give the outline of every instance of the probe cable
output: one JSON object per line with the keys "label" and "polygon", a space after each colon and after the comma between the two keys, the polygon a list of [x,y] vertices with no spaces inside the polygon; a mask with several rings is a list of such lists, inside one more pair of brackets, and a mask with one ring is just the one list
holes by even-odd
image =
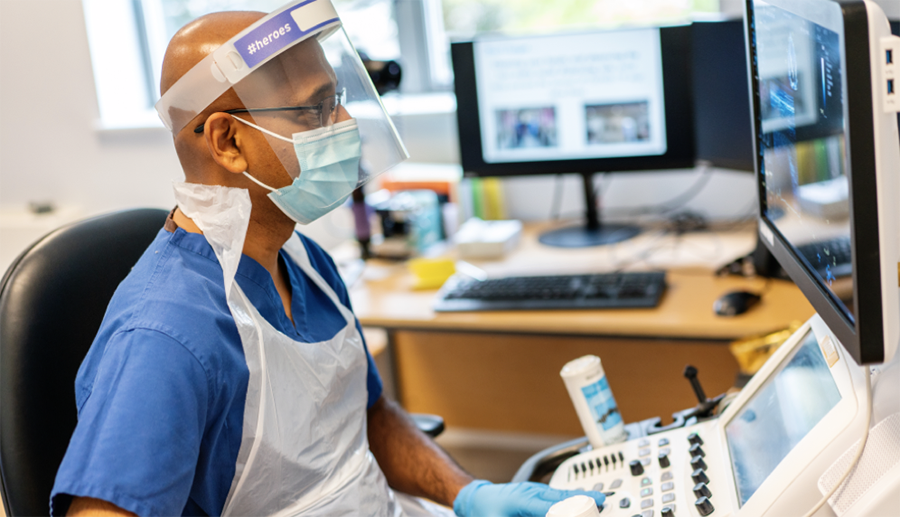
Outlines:
{"label": "probe cable", "polygon": [[841,477],[835,484],[810,511],[805,514],[804,517],[810,517],[818,511],[832,496],[843,484],[855,469],[861,457],[866,445],[869,434],[869,429],[871,422],[871,416],[872,412],[871,407],[871,372],[868,366],[862,366],[865,372],[866,384],[866,422],[861,442],[855,455],[851,461],[847,469]]}

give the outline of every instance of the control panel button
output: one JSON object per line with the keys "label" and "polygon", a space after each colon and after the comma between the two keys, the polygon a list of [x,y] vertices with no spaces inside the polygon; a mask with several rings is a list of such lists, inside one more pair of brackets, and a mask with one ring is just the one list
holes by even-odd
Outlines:
{"label": "control panel button", "polygon": [[641,502],[641,509],[644,509],[649,508],[653,506],[653,501],[652,497],[647,499],[643,499]]}
{"label": "control panel button", "polygon": [[667,492],[673,490],[674,488],[674,483],[670,481],[668,482],[662,483],[660,487],[663,492]]}
{"label": "control panel button", "polygon": [[629,498],[625,497],[626,498],[622,498],[619,502],[619,507],[622,508],[629,508],[631,503]]}
{"label": "control panel button", "polygon": [[651,478],[647,477],[643,477],[641,481],[641,486],[647,486],[652,485],[652,481]]}
{"label": "control panel button", "polygon": [[637,445],[638,445],[639,448],[649,446],[650,443],[648,439],[644,438],[644,439],[639,440]]}
{"label": "control panel button", "polygon": [[707,516],[714,512],[714,508],[711,502],[707,497],[701,497],[695,502],[695,506],[701,516]]}
{"label": "control panel button", "polygon": [[659,448],[660,447],[663,447],[669,444],[669,439],[667,438],[661,438],[658,443]]}
{"label": "control panel button", "polygon": [[620,450],[618,453],[619,461],[623,463],[624,465],[624,457],[622,452]]}
{"label": "control panel button", "polygon": [[667,447],[659,449],[659,452],[664,454],[669,455],[671,454],[671,448]]}
{"label": "control panel button", "polygon": [[649,458],[645,458],[640,461],[643,466],[649,466],[651,463],[651,459]]}
{"label": "control panel button", "polygon": [[705,457],[705,453],[699,444],[695,444],[690,446],[689,451],[690,455],[693,456],[698,456]]}
{"label": "control panel button", "polygon": [[604,487],[604,483],[600,482],[600,483],[595,484],[592,489],[592,490],[600,492],[602,492]]}
{"label": "control panel button", "polygon": [[695,432],[689,434],[687,438],[690,444],[692,445],[696,444],[701,445],[704,443],[701,437]]}
{"label": "control panel button", "polygon": [[702,469],[698,468],[692,472],[691,476],[692,480],[696,483],[709,483],[709,478]]}
{"label": "control panel button", "polygon": [[670,461],[667,455],[662,452],[660,452],[658,456],[658,458],[659,464],[661,468],[666,468],[670,466]]}
{"label": "control panel button", "polygon": [[665,481],[673,479],[673,475],[671,471],[668,471],[661,474],[661,481]]}
{"label": "control panel button", "polygon": [[650,452],[650,448],[642,448],[644,449],[640,449],[639,452],[638,456],[640,457],[644,457],[649,455],[651,451]]}
{"label": "control panel button", "polygon": [[703,497],[707,498],[711,497],[711,493],[708,487],[705,483],[697,483],[693,488],[694,495],[699,498]]}
{"label": "control panel button", "polygon": [[632,460],[629,464],[630,469],[633,476],[637,476],[642,475],[644,471],[643,466],[640,461],[636,460]]}
{"label": "control panel button", "polygon": [[652,509],[650,510],[646,510],[642,512],[639,516],[637,515],[634,517],[653,517],[653,511]]}
{"label": "control panel button", "polygon": [[664,517],[674,517],[675,515],[675,506],[673,503],[672,505],[668,505],[664,506],[661,510],[661,516]]}
{"label": "control panel button", "polygon": [[661,501],[663,503],[668,503],[675,500],[675,493],[667,493],[662,496]]}
{"label": "control panel button", "polygon": [[617,489],[622,486],[623,480],[621,479],[615,479],[611,484],[609,488],[612,489]]}
{"label": "control panel button", "polygon": [[692,469],[699,469],[706,470],[707,466],[704,461],[702,457],[698,456],[691,457],[690,464]]}
{"label": "control panel button", "polygon": [[643,497],[648,497],[653,495],[653,491],[652,487],[647,487],[642,489],[640,493],[640,497],[645,498]]}

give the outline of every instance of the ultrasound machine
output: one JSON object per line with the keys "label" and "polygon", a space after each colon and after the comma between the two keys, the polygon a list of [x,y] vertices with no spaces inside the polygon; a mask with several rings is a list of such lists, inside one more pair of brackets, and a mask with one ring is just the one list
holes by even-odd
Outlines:
{"label": "ultrasound machine", "polygon": [[[628,441],[595,449],[581,446],[551,471],[550,486],[599,490],[608,493],[602,516],[877,516],[900,515],[900,279],[900,140],[896,116],[900,108],[900,38],[892,35],[882,10],[870,1],[794,0],[747,0],[744,16],[760,205],[759,233],[763,241],[818,312],[794,333],[727,406],[715,399],[700,404],[719,404],[714,416],[699,410],[678,414],[684,425],[630,425]],[[852,270],[836,272],[836,252],[829,243],[848,240]]]}

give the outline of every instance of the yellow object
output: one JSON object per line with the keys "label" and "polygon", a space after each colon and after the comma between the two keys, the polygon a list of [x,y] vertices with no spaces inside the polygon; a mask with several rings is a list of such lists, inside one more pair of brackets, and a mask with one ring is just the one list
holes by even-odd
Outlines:
{"label": "yellow object", "polygon": [[497,178],[484,178],[482,185],[483,202],[484,204],[483,210],[484,220],[500,220],[505,219],[505,212],[506,214],[501,181]]}
{"label": "yellow object", "polygon": [[733,342],[728,346],[737,361],[742,373],[749,375],[755,374],[775,351],[801,326],[801,322],[795,321],[786,329],[765,335],[745,338]]}
{"label": "yellow object", "polygon": [[454,261],[447,258],[439,258],[435,259],[425,258],[414,258],[407,263],[410,270],[415,278],[413,289],[435,289],[440,287],[451,276],[456,272]]}

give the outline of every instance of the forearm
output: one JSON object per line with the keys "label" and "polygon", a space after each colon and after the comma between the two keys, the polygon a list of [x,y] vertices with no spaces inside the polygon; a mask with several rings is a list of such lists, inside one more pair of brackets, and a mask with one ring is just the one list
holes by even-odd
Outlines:
{"label": "forearm", "polygon": [[460,467],[430,438],[418,429],[405,411],[395,403],[382,397],[368,412],[368,435],[370,448],[376,458],[392,488],[411,495],[425,497],[441,504],[452,506],[457,495],[462,488],[474,479]]}
{"label": "forearm", "polygon": [[134,513],[126,511],[115,505],[104,500],[87,497],[74,497],[67,512],[67,517],[135,517]]}

